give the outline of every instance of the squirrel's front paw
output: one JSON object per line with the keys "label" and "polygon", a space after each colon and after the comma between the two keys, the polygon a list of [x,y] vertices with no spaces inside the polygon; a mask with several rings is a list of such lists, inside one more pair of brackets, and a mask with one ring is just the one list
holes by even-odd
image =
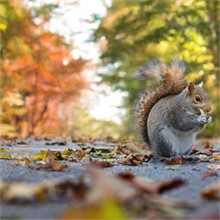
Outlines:
{"label": "squirrel's front paw", "polygon": [[211,123],[212,121],[212,117],[210,116],[200,116],[199,119],[200,123],[205,124]]}
{"label": "squirrel's front paw", "polygon": [[207,116],[207,123],[211,123],[212,121],[212,116]]}

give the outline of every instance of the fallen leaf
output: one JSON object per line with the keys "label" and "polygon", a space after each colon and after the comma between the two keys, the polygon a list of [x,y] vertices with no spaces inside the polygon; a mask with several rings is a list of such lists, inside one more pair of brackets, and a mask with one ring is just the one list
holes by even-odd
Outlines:
{"label": "fallen leaf", "polygon": [[177,156],[175,157],[168,158],[161,160],[165,163],[171,165],[181,165],[185,163],[185,160],[183,156]]}
{"label": "fallen leaf", "polygon": [[[42,150],[36,154],[31,156],[31,159],[35,161],[42,160],[47,160],[48,157],[47,156],[48,151],[44,150]],[[54,159],[58,160],[62,160],[65,159],[63,155],[64,155],[64,153],[60,151],[51,151],[52,154]]]}
{"label": "fallen leaf", "polygon": [[213,152],[212,150],[209,150],[205,151],[200,151],[200,154],[203,154],[208,156],[212,156]]}
{"label": "fallen leaf", "polygon": [[49,150],[47,151],[46,152],[46,159],[45,157],[46,164],[44,165],[40,165],[36,167],[34,166],[30,167],[33,169],[40,170],[45,170],[60,171],[64,169],[69,167],[68,165],[64,164],[63,164],[60,162],[54,159],[54,157],[53,153]]}
{"label": "fallen leaf", "polygon": [[214,160],[219,161],[220,160],[220,156],[218,155],[213,154],[212,157]]}
{"label": "fallen leaf", "polygon": [[110,198],[106,198],[101,204],[91,204],[76,208],[77,207],[71,207],[65,210],[58,219],[64,220],[69,219],[111,219],[124,220],[128,219],[128,217],[126,213],[121,204],[114,200]]}
{"label": "fallen leaf", "polygon": [[209,150],[203,151],[205,150],[201,151],[197,149],[195,148],[197,147],[193,147],[190,152],[190,155],[194,154],[197,155],[201,155],[212,156],[213,152],[213,149],[211,148],[207,149]]}
{"label": "fallen leaf", "polygon": [[0,159],[6,159],[7,160],[12,159],[10,154],[0,154]]}
{"label": "fallen leaf", "polygon": [[149,153],[151,154],[145,154],[142,156],[140,156],[139,160],[143,162],[148,162],[153,158],[153,154]]}
{"label": "fallen leaf", "polygon": [[43,169],[50,169],[56,171],[60,171],[66,168],[68,168],[68,165],[60,163],[59,161],[55,160],[51,151],[49,149],[47,152],[47,158],[48,158],[46,162],[47,162],[45,166],[44,165]]}
{"label": "fallen leaf", "polygon": [[179,165],[169,165],[171,166],[166,166],[165,169],[170,170],[175,170],[179,168],[181,166]]}
{"label": "fallen leaf", "polygon": [[11,156],[12,159],[21,160],[23,159],[22,155],[18,153],[12,153]]}
{"label": "fallen leaf", "polygon": [[57,151],[52,153],[53,154],[53,158],[59,160],[63,160],[64,159],[61,152],[60,151]]}
{"label": "fallen leaf", "polygon": [[132,173],[128,170],[127,170],[124,172],[118,173],[117,175],[118,177],[126,180],[130,180],[135,178],[134,174]]}
{"label": "fallen leaf", "polygon": [[132,180],[136,186],[140,188],[142,190],[148,193],[153,194],[159,194],[172,189],[177,188],[182,185],[185,184],[185,180],[184,182],[183,180],[178,178],[164,181],[152,182],[146,180],[146,179],[138,177],[136,177],[132,179]]}
{"label": "fallen leaf", "polygon": [[9,150],[9,149],[1,147],[0,150],[0,152],[5,152]]}
{"label": "fallen leaf", "polygon": [[213,142],[212,142],[208,140],[204,140],[202,143],[203,147],[206,149],[212,149],[214,146]]}
{"label": "fallen leaf", "polygon": [[67,160],[70,162],[78,162],[78,160],[74,158],[68,158]]}
{"label": "fallen leaf", "polygon": [[106,192],[119,202],[126,202],[139,195],[139,192],[134,188],[132,183],[125,180],[121,179],[118,177],[110,174],[101,170],[95,169],[91,167],[88,168],[88,173],[91,179],[92,185],[92,186],[87,198],[88,202],[92,203],[96,203],[105,200],[106,196]]}
{"label": "fallen leaf", "polygon": [[31,157],[28,152],[25,152],[23,155],[24,158],[26,158],[31,161]]}
{"label": "fallen leaf", "polygon": [[31,159],[30,161],[28,158],[23,158],[23,159],[11,162],[12,163],[8,163],[11,165],[15,165],[24,166],[31,167],[32,165]]}
{"label": "fallen leaf", "polygon": [[92,160],[92,158],[90,158],[90,165],[94,166],[98,168],[103,168],[112,167],[115,165],[107,161],[104,161]]}
{"label": "fallen leaf", "polygon": [[9,183],[11,184],[1,182],[0,185],[1,185],[0,190],[1,198],[4,202],[11,203],[26,203],[38,201],[38,202],[42,202],[46,200],[47,195],[47,191],[44,185],[38,184],[15,183]]}
{"label": "fallen leaf", "polygon": [[16,144],[19,145],[25,145],[23,146],[30,145],[26,142],[22,141],[17,141]]}
{"label": "fallen leaf", "polygon": [[58,141],[54,142],[47,142],[46,145],[58,145],[63,146],[67,144],[67,142],[65,141]]}
{"label": "fallen leaf", "polygon": [[194,145],[191,149],[190,154],[189,152],[190,155],[195,154],[198,152],[198,151]]}
{"label": "fallen leaf", "polygon": [[206,166],[208,167],[206,168],[213,170],[220,170],[220,164],[211,164]]}
{"label": "fallen leaf", "polygon": [[219,195],[220,189],[220,181],[213,183],[210,185],[204,190],[203,190],[201,194],[202,194],[202,196],[208,199],[214,200],[217,199],[219,200],[220,199]]}
{"label": "fallen leaf", "polygon": [[217,176],[219,175],[215,172],[203,172],[202,179],[204,179],[211,176]]}
{"label": "fallen leaf", "polygon": [[66,160],[70,161],[71,158],[72,160],[74,156],[75,158],[75,151],[72,149],[64,149],[61,153],[62,158]]}
{"label": "fallen leaf", "polygon": [[67,180],[59,182],[56,184],[55,185],[56,194],[58,194],[60,196],[70,198],[72,199],[75,198],[79,200],[83,200],[85,197],[88,191],[88,187],[87,186],[84,182],[83,179],[81,179],[76,183],[72,181]]}
{"label": "fallen leaf", "polygon": [[136,166],[141,164],[142,162],[133,154],[129,154],[129,156],[128,154],[124,160],[120,162],[120,164],[129,165],[131,165]]}
{"label": "fallen leaf", "polygon": [[76,150],[75,154],[77,158],[77,159],[82,160],[83,158],[86,154],[84,150],[80,148],[81,149]]}
{"label": "fallen leaf", "polygon": [[36,154],[31,156],[31,159],[35,161],[42,160],[46,160],[47,158],[47,152],[48,151],[42,150]]}
{"label": "fallen leaf", "polygon": [[108,153],[112,152],[112,147],[106,146],[92,146],[94,147],[89,146],[85,146],[81,148],[89,153],[92,152],[97,152]]}
{"label": "fallen leaf", "polygon": [[199,159],[198,162],[209,162],[211,159],[211,157],[204,154],[203,155],[199,155]]}

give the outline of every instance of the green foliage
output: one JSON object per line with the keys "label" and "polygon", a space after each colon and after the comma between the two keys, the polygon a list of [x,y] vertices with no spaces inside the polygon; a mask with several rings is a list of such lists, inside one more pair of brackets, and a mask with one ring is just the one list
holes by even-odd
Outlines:
{"label": "green foliage", "polygon": [[213,103],[213,111],[214,121],[203,133],[204,136],[218,136],[219,124],[218,120],[220,105],[219,99],[220,95],[219,86],[219,37],[219,23],[220,25],[219,1],[207,1],[203,0],[195,1],[190,0],[182,1],[138,0],[140,1],[126,0],[113,0],[110,8],[108,8],[106,17],[103,18],[98,28],[94,33],[94,42],[101,40],[105,42],[102,48],[102,53],[101,57],[103,66],[109,67],[108,74],[104,73],[100,73],[104,81],[110,83],[115,90],[127,91],[128,95],[124,102],[124,107],[128,110],[124,122],[126,129],[125,133],[132,133],[136,130],[134,126],[134,118],[133,109],[138,98],[141,92],[153,86],[154,82],[150,81],[144,82],[137,79],[133,76],[134,71],[154,57],[169,63],[173,57],[178,57],[186,62],[187,72],[186,79],[196,83],[203,81]]}

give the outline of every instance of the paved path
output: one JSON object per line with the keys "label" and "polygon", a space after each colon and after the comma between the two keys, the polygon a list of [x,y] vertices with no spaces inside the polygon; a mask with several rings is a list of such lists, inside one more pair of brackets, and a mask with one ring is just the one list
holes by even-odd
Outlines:
{"label": "paved path", "polygon": [[[138,166],[118,165],[104,169],[112,173],[118,173],[128,169],[135,175],[148,178],[154,181],[162,180],[166,180],[174,178],[180,178],[186,181],[186,184],[178,188],[165,193],[165,195],[180,201],[187,201],[196,204],[198,207],[196,211],[205,216],[207,213],[218,212],[218,202],[207,200],[201,197],[200,192],[206,187],[219,179],[220,174],[217,170],[218,176],[213,176],[202,179],[203,172],[209,171],[207,167],[208,164],[214,164],[218,162],[188,162],[182,165],[169,166],[157,160],[151,160],[151,161]],[[8,181],[19,181],[31,183],[36,183],[44,181],[59,180],[69,179],[75,181],[84,175],[84,164],[64,161],[61,163],[67,163],[71,167],[60,172],[56,171],[36,170],[32,170],[26,167],[13,165],[9,165],[10,160],[0,160],[1,172],[1,180]],[[69,204],[65,201],[61,202],[54,202],[39,204],[22,205],[8,204],[1,204],[1,213],[2,219],[9,217],[27,219],[52,219],[58,217]],[[61,150],[69,148],[79,148],[78,145],[70,141],[64,146],[54,145],[46,145],[46,141],[25,140],[30,144],[26,146],[13,144],[12,146],[8,146],[3,143],[2,142],[1,147],[7,148],[10,150],[6,153],[22,153],[27,152],[32,155],[42,150],[48,149],[55,150]]]}

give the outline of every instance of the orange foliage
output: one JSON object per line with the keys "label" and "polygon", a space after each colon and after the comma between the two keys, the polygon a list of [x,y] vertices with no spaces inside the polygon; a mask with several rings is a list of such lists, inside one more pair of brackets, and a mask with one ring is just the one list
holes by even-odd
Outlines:
{"label": "orange foliage", "polygon": [[[80,97],[82,89],[88,88],[88,84],[82,74],[86,61],[82,59],[74,60],[71,54],[71,48],[60,35],[45,31],[43,25],[37,26],[31,19],[31,10],[26,8],[20,0],[15,2],[11,1],[2,3],[10,13],[14,13],[15,19],[8,16],[8,24],[7,28],[2,34],[2,46],[3,44],[1,67],[2,65],[1,76],[1,84],[3,96],[16,93],[20,94],[24,103],[22,107],[24,108],[23,114],[18,115],[17,113],[9,103],[3,101],[2,108],[4,115],[3,121],[13,127],[18,135],[26,136],[35,135],[50,134],[57,135],[60,130],[65,128],[65,123],[60,112],[60,106],[65,105],[66,110],[71,107],[71,103]],[[16,15],[18,8],[22,11],[23,16]]]}

